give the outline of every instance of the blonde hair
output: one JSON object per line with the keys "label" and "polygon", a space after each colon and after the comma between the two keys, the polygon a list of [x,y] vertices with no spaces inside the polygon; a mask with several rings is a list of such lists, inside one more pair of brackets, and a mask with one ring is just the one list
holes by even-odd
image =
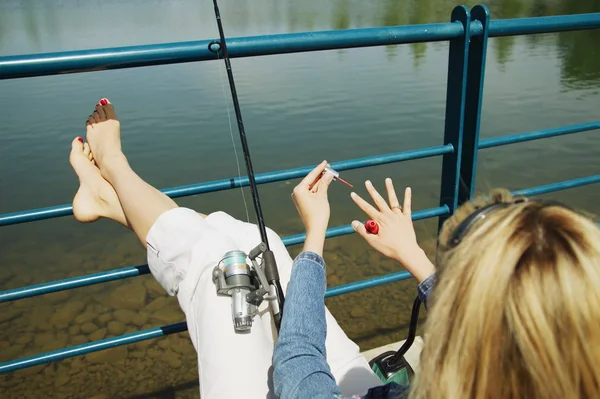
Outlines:
{"label": "blonde hair", "polygon": [[[600,229],[588,218],[564,207],[532,201],[516,202],[507,190],[496,190],[485,200],[472,201],[464,205],[444,224],[439,237],[437,282],[431,297],[424,335],[425,342],[417,375],[410,394],[411,399],[476,398],[600,398]],[[515,202],[511,205],[490,211],[485,218],[475,222],[456,246],[449,242],[452,233],[465,218],[483,206],[503,202]]]}

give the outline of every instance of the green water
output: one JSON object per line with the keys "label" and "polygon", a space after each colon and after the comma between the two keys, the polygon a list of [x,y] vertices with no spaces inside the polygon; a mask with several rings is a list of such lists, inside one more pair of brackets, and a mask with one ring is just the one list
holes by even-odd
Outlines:
{"label": "green water", "polygon": [[[227,111],[233,115],[225,71],[222,62],[197,63],[6,81],[0,81],[0,213],[69,203],[78,186],[67,160],[71,138],[83,134],[85,118],[100,97],[110,97],[122,122],[124,148],[134,168],[151,184],[163,188],[237,176],[237,169]],[[232,62],[256,173],[306,165],[439,145],[443,137],[447,57],[447,42],[238,59]],[[600,30],[489,40],[481,136],[485,138],[600,120]],[[51,1],[3,0],[0,4],[0,56],[9,55],[216,38],[218,34],[209,0]],[[0,305],[0,361],[184,320],[174,298],[167,298],[150,276],[146,276]],[[195,354],[184,333],[0,376],[0,398],[183,398],[198,396]],[[146,255],[132,234],[106,221],[84,226],[70,217],[0,228],[0,290],[143,263]],[[226,35],[237,36],[448,21],[454,2],[444,0],[400,1],[304,0],[220,1]],[[575,135],[481,151],[476,184],[481,192],[497,186],[518,189],[600,173],[598,130]],[[366,349],[404,338],[415,289],[413,280],[330,299],[327,304],[352,339]],[[382,189],[384,177],[391,176],[399,187],[412,186],[415,211],[438,205],[441,157],[343,173],[362,195],[367,177]],[[381,258],[354,236],[332,239],[327,243],[328,283],[333,286],[401,270],[399,266]],[[578,13],[600,11],[600,1],[501,0],[487,3],[494,19]],[[260,186],[266,222],[283,236],[301,232],[301,225],[289,196],[295,180]],[[247,217],[239,189],[178,200],[180,204],[206,213],[221,209],[239,218]],[[331,189],[332,227],[364,217],[349,198],[347,187],[335,184]],[[600,190],[595,185],[557,193],[553,197],[595,213],[600,213]],[[420,239],[431,254],[437,220],[416,223]],[[244,190],[252,215],[250,190]],[[235,125],[232,136],[240,153]]]}

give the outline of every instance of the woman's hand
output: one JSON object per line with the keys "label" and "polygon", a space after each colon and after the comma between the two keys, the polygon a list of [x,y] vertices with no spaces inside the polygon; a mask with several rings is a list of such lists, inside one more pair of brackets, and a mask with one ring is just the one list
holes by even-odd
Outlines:
{"label": "woman's hand", "polygon": [[293,190],[292,197],[305,228],[307,236],[304,247],[304,251],[309,251],[314,252],[322,256],[325,235],[329,220],[330,214],[330,208],[327,195],[327,191],[330,184],[333,179],[333,174],[329,173],[322,174],[327,165],[327,161],[324,161],[311,171]]}
{"label": "woman's hand", "polygon": [[370,181],[366,181],[365,185],[374,202],[378,209],[368,203],[355,193],[351,193],[351,198],[367,215],[379,225],[378,234],[369,234],[363,224],[358,221],[353,221],[352,226],[356,232],[366,240],[369,245],[384,255],[399,262],[420,282],[434,273],[435,269],[417,242],[411,216],[411,188],[406,188],[404,198],[404,204],[401,208],[391,179],[387,178],[385,182],[389,201],[389,205],[373,186]]}

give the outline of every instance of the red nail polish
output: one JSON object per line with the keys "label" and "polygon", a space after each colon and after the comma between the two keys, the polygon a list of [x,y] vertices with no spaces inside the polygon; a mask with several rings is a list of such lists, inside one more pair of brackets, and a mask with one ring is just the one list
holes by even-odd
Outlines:
{"label": "red nail polish", "polygon": [[100,102],[101,105],[105,105],[109,102],[105,99],[102,99]]}
{"label": "red nail polish", "polygon": [[373,220],[369,220],[365,222],[365,227],[368,233],[371,234],[377,234],[379,229],[379,228],[378,224],[374,221]]}
{"label": "red nail polish", "polygon": [[97,107],[101,105],[102,104],[98,103],[96,105]]}
{"label": "red nail polish", "polygon": [[84,142],[83,138],[79,137],[78,136],[78,140],[82,143]]}

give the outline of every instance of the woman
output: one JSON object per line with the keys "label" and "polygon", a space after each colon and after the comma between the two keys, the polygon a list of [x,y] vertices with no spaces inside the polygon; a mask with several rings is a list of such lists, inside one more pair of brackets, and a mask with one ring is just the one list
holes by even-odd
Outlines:
{"label": "woman", "polygon": [[[80,181],[80,187],[73,201],[74,217],[81,222],[92,222],[102,217],[113,220],[133,230],[147,250],[148,265],[152,274],[169,295],[176,296],[185,315],[192,342],[197,352],[201,399],[263,398],[272,396],[272,358],[274,341],[276,336],[266,301],[260,307],[250,334],[235,334],[231,317],[231,298],[218,296],[212,280],[212,270],[229,250],[242,250],[247,253],[261,242],[257,226],[237,220],[222,212],[203,215],[189,209],[178,207],[174,201],[142,180],[131,168],[121,149],[120,128],[113,106],[107,99],[101,99],[86,122],[86,142],[81,138],[73,139],[70,161]],[[323,310],[328,330],[326,341],[327,357],[332,373],[343,392],[348,394],[363,393],[380,382],[360,353],[358,346],[347,337],[329,311]],[[282,288],[286,290],[291,272],[292,260],[280,238],[273,231],[268,230],[269,243],[277,261]],[[311,234],[307,239],[307,245],[322,243],[324,237]],[[327,174],[319,185],[322,189],[331,182],[332,176]],[[321,174],[326,165],[324,161],[310,175]]]}
{"label": "woman", "polygon": [[[380,225],[378,235],[369,235],[361,223],[353,222],[354,229],[375,249],[405,266],[420,281],[418,293],[428,306],[429,314],[425,328],[424,347],[414,385],[409,389],[393,383],[371,389],[364,398],[563,398],[600,398],[600,229],[589,219],[557,203],[514,198],[506,191],[493,192],[491,198],[465,203],[443,226],[439,239],[437,273],[418,247],[410,217],[410,190],[406,191],[403,210],[399,205],[390,179],[386,182],[389,206],[368,181],[366,186],[377,207],[372,206],[355,194],[351,196],[363,211]],[[313,252],[299,255],[293,267],[280,335],[274,351],[274,382],[276,395],[283,398],[343,398],[325,362],[323,303],[326,282],[320,246],[304,248]],[[303,214],[325,213],[328,205],[325,198],[305,200],[298,206],[308,231],[314,221]],[[428,305],[427,298],[434,281],[436,286]],[[314,195],[305,190],[294,197]],[[320,223],[321,235],[326,223]]]}
{"label": "woman", "polygon": [[[465,204],[445,224],[440,235],[437,273],[417,244],[410,216],[410,189],[405,192],[404,209],[400,207],[390,180],[386,180],[389,206],[368,181],[366,185],[377,209],[353,193],[352,198],[380,227],[378,235],[368,235],[360,222],[353,222],[355,230],[380,252],[402,263],[420,282],[419,293],[426,303],[431,288],[436,282],[425,333],[425,345],[411,398],[507,397],[516,398],[600,398],[598,367],[600,363],[600,282],[600,231],[591,221],[558,204],[512,199],[505,191],[494,195],[490,200]],[[177,206],[172,200],[143,181],[130,167],[120,145],[120,127],[111,104],[103,98],[86,123],[87,143],[78,138],[72,142],[71,163],[82,183],[73,203],[74,216],[81,222],[90,222],[104,216],[132,229],[147,248],[150,271],[170,295],[176,295],[185,314],[191,338],[198,353],[201,398],[264,398],[273,394],[269,384],[274,336],[269,311],[258,315],[250,335],[234,334],[228,298],[216,296],[211,277],[212,268],[228,250],[241,249],[247,252],[259,241],[256,226],[241,222],[220,211],[206,216]],[[325,160],[294,189],[293,197],[307,232],[304,250],[293,262],[278,236],[269,230],[269,239],[279,267],[282,285],[286,293],[286,306],[273,360],[275,395],[285,398],[330,398],[369,392],[366,397],[393,398],[405,396],[408,388],[390,384],[382,387],[355,344],[349,340],[324,306],[325,277],[322,250],[330,212],[326,192],[333,176],[324,174]]]}

